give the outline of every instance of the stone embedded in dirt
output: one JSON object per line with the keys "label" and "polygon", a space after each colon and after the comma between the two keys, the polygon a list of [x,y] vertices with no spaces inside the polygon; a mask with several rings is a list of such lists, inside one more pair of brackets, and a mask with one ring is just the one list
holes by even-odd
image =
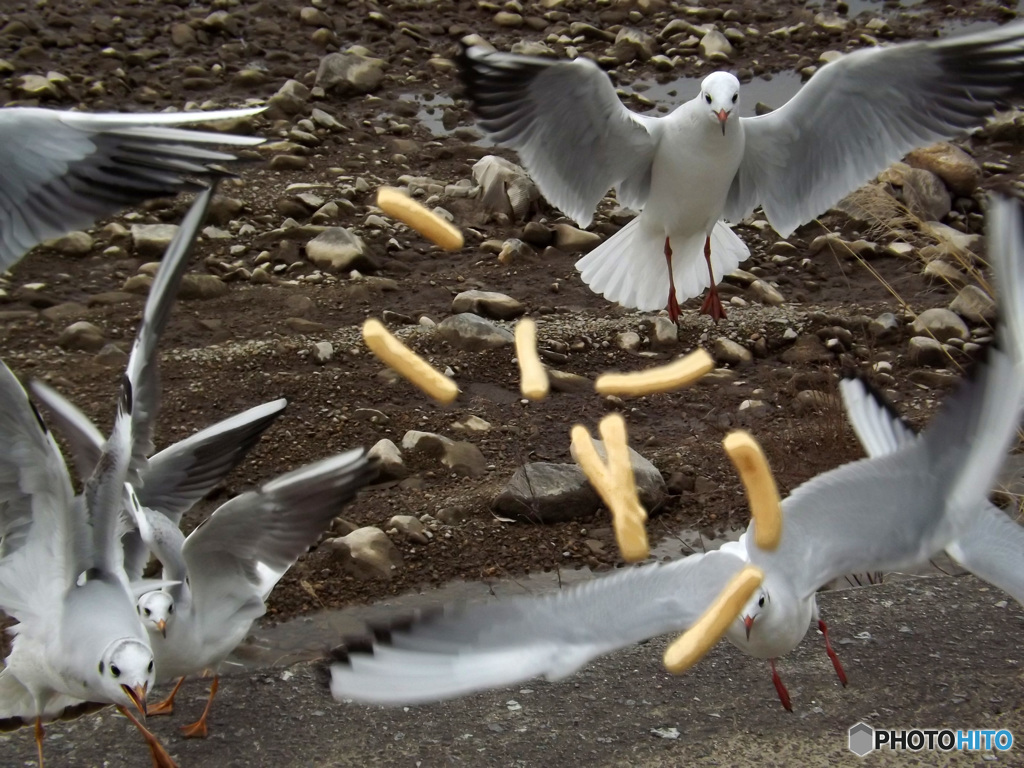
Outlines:
{"label": "stone embedded in dirt", "polygon": [[949,213],[952,207],[952,201],[949,192],[941,179],[933,173],[926,170],[904,166],[903,173],[903,193],[904,201],[911,213],[926,221],[940,221]]}
{"label": "stone embedded in dirt", "polygon": [[640,335],[632,331],[619,332],[616,336],[616,345],[624,351],[635,352],[640,349],[641,339]]}
{"label": "stone embedded in dirt", "polygon": [[878,226],[879,222],[884,222],[886,226],[896,227],[907,219],[906,208],[888,190],[885,184],[872,182],[851,193],[834,206],[834,209],[844,213],[860,225],[870,227]]}
{"label": "stone embedded in dirt", "polygon": [[68,326],[60,335],[57,342],[60,347],[70,351],[98,352],[107,343],[103,333],[96,325],[86,321],[78,321]]}
{"label": "stone embedded in dirt", "polygon": [[411,430],[404,435],[402,442],[402,449],[414,453],[422,453],[427,456],[440,459],[442,464],[458,474],[475,478],[485,474],[487,465],[486,459],[477,447],[471,443],[458,441],[433,433]]}
{"label": "stone embedded in dirt", "polygon": [[19,77],[15,85],[16,90],[19,95],[29,98],[47,99],[48,98],[59,98],[60,94],[59,90],[53,81],[44,76],[35,74],[27,74]]}
{"label": "stone embedded in dirt", "polygon": [[878,340],[886,340],[898,336],[900,331],[901,325],[899,321],[893,313],[886,311],[870,322],[867,328],[868,335],[872,338]]}
{"label": "stone embedded in dirt", "polygon": [[489,432],[492,428],[491,423],[475,415],[470,415],[460,421],[456,421],[451,425],[454,430],[471,434],[483,434]]}
{"label": "stone embedded in dirt", "polygon": [[194,29],[188,24],[179,22],[172,25],[170,29],[170,34],[172,45],[178,48],[191,48],[197,44],[197,35]]}
{"label": "stone embedded in dirt", "polygon": [[535,246],[543,248],[552,243],[554,238],[554,233],[545,225],[535,221],[531,221],[526,224],[522,231],[521,238],[525,242]]}
{"label": "stone embedded in dirt", "polygon": [[[654,509],[662,503],[667,493],[667,486],[659,470],[647,459],[631,447],[629,449],[630,460],[637,488],[638,496],[642,505],[648,510]],[[598,454],[603,461],[607,461],[607,454],[602,440],[594,440],[594,445]],[[570,453],[574,460],[578,459],[574,446],[570,444]]]}
{"label": "stone embedded in dirt", "polygon": [[133,247],[137,256],[141,258],[160,258],[175,236],[179,227],[174,224],[132,224],[130,231]]}
{"label": "stone embedded in dirt", "polygon": [[489,213],[503,213],[515,220],[525,219],[532,203],[540,197],[538,188],[523,168],[497,155],[487,155],[476,162],[472,168],[472,178],[480,188],[480,197],[484,210]]}
{"label": "stone embedded in dirt", "polygon": [[498,257],[498,261],[506,265],[521,261],[533,255],[533,250],[524,241],[514,238],[510,238],[502,244]]}
{"label": "stone embedded in dirt", "polygon": [[407,539],[415,543],[422,544],[428,544],[430,540],[430,533],[419,519],[411,515],[395,515],[388,522],[386,527],[390,533],[393,530]]}
{"label": "stone embedded in dirt", "polygon": [[931,308],[919,314],[913,323],[912,327],[915,334],[920,335],[931,335],[941,343],[953,338],[965,341],[970,338],[970,332],[966,324],[955,312],[945,308]]}
{"label": "stone embedded in dirt", "polygon": [[945,245],[953,253],[968,256],[972,254],[982,252],[983,239],[981,235],[963,233],[947,225],[937,222],[923,221],[920,226],[921,231],[937,240],[940,245]]}
{"label": "stone embedded in dirt", "polygon": [[378,269],[378,265],[369,252],[363,240],[344,227],[328,227],[305,245],[307,259],[320,269],[336,273],[345,272],[352,270],[371,271]]}
{"label": "stone embedded in dirt", "polygon": [[650,344],[652,349],[659,350],[669,349],[677,346],[679,329],[677,325],[668,318],[660,316],[656,316],[650,322]]}
{"label": "stone embedded in dirt", "polygon": [[589,482],[581,469],[576,464],[559,464],[544,462],[532,462],[518,468],[506,486],[493,501],[491,507],[495,513],[531,522],[554,523],[570,521],[591,516],[597,511],[601,504],[600,498]]}
{"label": "stone embedded in dirt", "polygon": [[833,394],[809,389],[798,392],[794,400],[794,408],[798,416],[805,416],[816,413],[835,411],[840,407],[838,400]]}
{"label": "stone embedded in dirt", "polygon": [[312,352],[312,357],[315,363],[322,365],[334,359],[334,348],[332,343],[328,341],[321,341],[314,344]]}
{"label": "stone embedded in dirt", "polygon": [[911,257],[914,251],[914,247],[908,242],[897,241],[887,244],[883,250],[883,254],[898,258],[907,258]]}
{"label": "stone embedded in dirt", "polygon": [[627,64],[639,59],[646,62],[656,53],[657,44],[653,36],[636,28],[628,27],[621,27],[616,36],[615,40],[608,53],[620,63]]}
{"label": "stone embedded in dirt", "polygon": [[394,571],[404,563],[400,552],[384,531],[375,527],[362,527],[345,536],[329,539],[324,544],[332,549],[346,571],[361,578],[391,577]]}
{"label": "stone embedded in dirt", "polygon": [[715,340],[712,350],[712,353],[716,361],[720,364],[726,364],[736,366],[744,365],[752,362],[753,357],[752,353],[740,344],[734,341],[724,337],[720,337]]}
{"label": "stone embedded in dirt", "polygon": [[585,376],[550,368],[547,371],[551,387],[554,392],[565,393],[569,393],[588,392],[593,391],[594,385],[593,381]]}
{"label": "stone embedded in dirt", "polygon": [[776,306],[783,304],[785,300],[780,291],[771,285],[766,280],[757,279],[748,287],[748,293],[751,298],[765,305]]}
{"label": "stone embedded in dirt", "polygon": [[123,370],[127,365],[129,358],[129,354],[114,343],[106,343],[93,358],[94,362],[104,367],[119,370]]}
{"label": "stone embedded in dirt", "polygon": [[469,290],[458,294],[452,302],[451,311],[456,314],[468,312],[500,320],[510,320],[520,316],[525,313],[526,307],[516,299],[501,293],[477,290]]}
{"label": "stone embedded in dirt", "polygon": [[700,41],[699,46],[701,54],[705,59],[712,59],[714,54],[719,55],[713,58],[732,57],[734,48],[724,34],[716,29],[712,29],[703,36]]}
{"label": "stone embedded in dirt", "polygon": [[929,336],[915,336],[910,339],[908,346],[908,357],[912,365],[936,367],[945,367],[950,361],[941,343]]}
{"label": "stone embedded in dirt", "polygon": [[71,323],[85,318],[89,313],[89,309],[85,306],[76,302],[66,302],[47,307],[41,310],[40,315],[49,322],[55,323]]}
{"label": "stone embedded in dirt", "polygon": [[366,56],[351,51],[347,53],[330,53],[322,58],[316,75],[315,84],[328,92],[333,92],[343,95],[353,93],[369,93],[378,89],[383,79],[385,62],[380,59]]}
{"label": "stone embedded in dirt", "polygon": [[182,278],[178,294],[179,300],[207,300],[220,297],[227,294],[230,290],[227,284],[216,275],[208,274],[186,274]]}
{"label": "stone embedded in dirt", "polygon": [[55,239],[49,241],[43,244],[44,246],[52,249],[65,256],[79,257],[87,255],[92,251],[94,244],[94,239],[88,233],[81,231],[74,231]]}
{"label": "stone embedded in dirt", "polygon": [[273,156],[269,162],[269,169],[277,171],[302,170],[309,166],[309,162],[307,158],[299,155],[289,154],[281,154]]}
{"label": "stone embedded in dirt", "polygon": [[279,88],[277,92],[268,99],[268,105],[272,114],[275,112],[284,116],[292,116],[303,112],[310,97],[310,89],[302,83],[293,79],[289,79]]}
{"label": "stone embedded in dirt", "polygon": [[595,233],[582,230],[570,224],[564,223],[554,224],[555,239],[554,243],[557,248],[565,253],[576,253],[589,251],[601,242],[601,236]]}
{"label": "stone embedded in dirt", "polygon": [[394,442],[387,438],[379,440],[368,452],[368,456],[378,459],[379,475],[379,480],[383,481],[404,479],[408,474],[408,468],[405,466],[401,452]]}
{"label": "stone embedded in dirt", "polygon": [[810,334],[803,334],[797,338],[792,347],[783,352],[779,359],[788,364],[805,364],[831,362],[834,356],[817,336]]}
{"label": "stone embedded in dirt", "polygon": [[440,338],[455,347],[470,352],[476,352],[495,349],[513,344],[514,338],[512,333],[473,313],[460,313],[444,320],[437,325],[435,332]]}
{"label": "stone embedded in dirt", "polygon": [[905,162],[911,166],[927,170],[939,177],[956,196],[969,197],[977,188],[982,178],[982,169],[976,160],[960,148],[947,142],[941,142],[931,146],[913,150],[905,157]]}
{"label": "stone embedded in dirt", "polygon": [[936,258],[927,263],[923,272],[924,276],[934,280],[948,283],[956,287],[961,287],[967,284],[967,277],[963,272],[953,265],[943,259]]}
{"label": "stone embedded in dirt", "polygon": [[968,321],[977,324],[983,324],[994,323],[996,319],[996,306],[994,300],[978,286],[971,284],[963,287],[949,306],[950,310],[956,313]]}

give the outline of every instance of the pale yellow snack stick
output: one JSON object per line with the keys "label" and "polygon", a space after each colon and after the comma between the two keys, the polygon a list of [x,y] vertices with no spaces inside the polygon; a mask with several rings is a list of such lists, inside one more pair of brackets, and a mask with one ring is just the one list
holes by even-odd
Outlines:
{"label": "pale yellow snack stick", "polygon": [[462,248],[464,244],[463,235],[459,229],[398,189],[391,187],[382,187],[378,189],[377,206],[388,215],[404,223],[445,250],[453,251]]}
{"label": "pale yellow snack stick", "polygon": [[[611,512],[618,545],[623,558],[629,563],[646,559],[650,553],[645,524],[647,515],[638,499],[627,448],[625,466],[612,462],[612,457],[622,455],[610,445],[602,421],[602,435],[605,439],[608,464],[602,460],[587,429],[581,425],[573,426],[571,437],[576,459],[584,473]],[[628,482],[621,481],[628,473]]]}
{"label": "pale yellow snack stick", "polygon": [[773,550],[777,548],[782,534],[782,524],[781,501],[775,480],[762,449],[754,437],[746,431],[738,430],[728,434],[723,441],[723,446],[735,467],[745,488],[752,517],[756,522],[754,536],[756,545],[763,550]]}
{"label": "pale yellow snack stick", "polygon": [[432,398],[446,404],[451,402],[459,395],[459,389],[454,381],[435,369],[427,362],[390,333],[380,321],[374,318],[368,318],[363,324],[363,333],[364,341],[375,356]]}
{"label": "pale yellow snack stick", "polygon": [[540,400],[546,397],[549,391],[549,382],[546,370],[541,361],[537,349],[537,341],[536,324],[531,318],[521,318],[515,326],[515,345],[521,379],[521,392],[524,397],[533,400]]}
{"label": "pale yellow snack stick", "polygon": [[680,674],[686,671],[704,656],[724,634],[764,579],[764,573],[756,566],[748,565],[732,578],[716,599],[702,615],[695,624],[668,647],[662,659],[669,673]]}
{"label": "pale yellow snack stick", "polygon": [[639,396],[672,391],[691,384],[715,368],[714,361],[710,354],[703,349],[699,349],[672,363],[641,371],[629,373],[606,373],[598,377],[595,384],[596,391],[603,395],[618,395]]}

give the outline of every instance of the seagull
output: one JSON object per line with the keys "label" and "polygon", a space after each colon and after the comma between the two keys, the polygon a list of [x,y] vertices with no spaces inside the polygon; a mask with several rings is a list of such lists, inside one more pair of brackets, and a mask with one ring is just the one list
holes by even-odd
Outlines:
{"label": "seagull", "polygon": [[299,468],[225,503],[187,537],[164,516],[142,510],[140,525],[144,539],[164,566],[164,577],[176,583],[163,591],[151,591],[138,598],[138,612],[151,637],[159,681],[179,678],[172,693],[159,707],[168,713],[173,709],[173,700],[186,675],[212,671],[213,677],[206,705],[198,721],[181,729],[186,737],[206,737],[207,718],[219,684],[218,667],[246,636],[253,622],[265,613],[265,601],[284,573],[317,541],[321,533],[359,489],[377,477],[376,463],[360,448]]}
{"label": "seagull", "polygon": [[[986,500],[975,512],[970,525],[957,540],[946,546],[945,550],[951,559],[980,578],[1004,591],[1024,606],[1024,528],[996,506]],[[917,433],[899,414],[883,395],[861,378],[849,378],[841,381],[840,390],[848,417],[868,456],[885,456],[917,439]]]}
{"label": "seagull", "polygon": [[[356,638],[336,649],[331,667],[331,694],[338,699],[397,706],[430,702],[543,676],[552,681],[567,677],[592,659],[640,640],[692,626],[726,585],[749,562],[764,571],[764,581],[726,631],[727,638],[747,654],[775,660],[799,644],[814,613],[814,592],[836,577],[853,572],[894,569],[921,562],[963,536],[985,500],[1016,431],[1024,404],[1024,229],[1017,204],[995,199],[990,206],[990,258],[1000,283],[1005,320],[1001,327],[1000,343],[950,397],[921,436],[880,457],[858,460],[822,474],[799,486],[782,503],[782,536],[775,551],[761,550],[755,543],[753,520],[737,545],[671,562],[634,568],[553,594],[447,608],[387,626],[372,627],[374,639]],[[789,708],[789,694],[778,680],[776,687],[783,705]]]}
{"label": "seagull", "polygon": [[135,114],[125,113],[86,113],[29,107],[0,108],[0,246],[0,272],[9,269],[34,245],[87,226],[128,206],[150,199],[203,188],[189,178],[207,179],[224,174],[211,164],[235,160],[233,155],[201,148],[204,143],[248,147],[262,143],[264,138],[180,129],[179,125],[243,118],[263,111],[266,107],[200,112]]}
{"label": "seagull", "polygon": [[57,446],[19,382],[5,365],[0,364],[0,437],[6,448],[0,452],[0,503],[19,505],[27,496],[32,519],[21,545],[0,559],[0,608],[19,623],[13,628],[15,636],[0,682],[0,719],[34,721],[40,767],[43,762],[43,722],[57,716],[72,700],[115,704],[145,737],[157,768],[172,768],[175,764],[160,743],[126,708],[130,703],[145,717],[147,692],[155,680],[154,657],[149,638],[136,613],[135,598],[123,567],[121,512],[128,494],[130,507],[139,506],[129,479],[140,463],[134,453],[141,442],[134,432],[136,423],[147,423],[144,410],[150,396],[145,385],[147,367],[151,365],[198,230],[204,220],[217,182],[198,195],[160,263],[123,378],[114,427],[80,495],[74,497],[66,466]]}
{"label": "seagull", "polygon": [[716,281],[750,255],[748,249],[722,219],[738,223],[760,205],[772,227],[784,238],[910,151],[980,125],[1002,101],[1024,93],[1024,22],[949,39],[856,50],[825,66],[784,106],[764,116],[739,118],[740,83],[732,74],[717,71],[702,80],[700,93],[662,118],[632,112],[620,102],[607,75],[590,59],[562,61],[496,52],[480,46],[465,47],[458,61],[465,87],[482,129],[501,145],[515,149],[545,197],[582,227],[590,226],[596,206],[612,186],[620,204],[642,211],[628,225],[575,263],[585,284],[611,301],[649,312],[667,306],[671,320],[679,319],[679,302],[711,289],[700,310],[717,320],[725,316],[716,288]]}

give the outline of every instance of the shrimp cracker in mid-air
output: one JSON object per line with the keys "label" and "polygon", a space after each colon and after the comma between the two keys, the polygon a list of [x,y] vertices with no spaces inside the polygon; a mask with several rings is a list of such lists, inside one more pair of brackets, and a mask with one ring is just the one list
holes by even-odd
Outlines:
{"label": "shrimp cracker in mid-air", "polygon": [[596,392],[605,395],[616,395],[639,396],[672,391],[689,385],[714,369],[714,361],[710,354],[703,349],[699,349],[674,362],[642,371],[627,373],[608,373],[600,375],[595,384]]}
{"label": "shrimp cracker in mid-air", "polygon": [[378,190],[377,206],[388,215],[404,223],[445,250],[453,251],[462,248],[464,244],[463,235],[459,229],[398,189],[391,187],[382,187]]}
{"label": "shrimp cracker in mid-air", "polygon": [[704,656],[724,634],[764,579],[764,573],[755,566],[747,565],[731,579],[719,595],[693,626],[668,647],[663,658],[666,669],[673,674],[680,674],[686,671]]}
{"label": "shrimp cracker in mid-air", "polygon": [[540,400],[546,397],[549,391],[549,383],[547,374],[537,352],[537,341],[536,324],[531,318],[522,318],[515,326],[515,347],[521,378],[521,392],[524,397],[533,400]]}
{"label": "shrimp cracker in mid-air", "polygon": [[459,393],[458,387],[453,380],[438,371],[389,332],[379,320],[370,317],[363,325],[363,337],[368,347],[379,359],[428,395],[438,401],[446,404],[452,402]]}
{"label": "shrimp cracker in mid-air", "polygon": [[587,429],[581,425],[574,426],[571,433],[573,449],[577,462],[612,514],[614,527],[619,548],[624,559],[630,563],[648,558],[649,548],[645,525],[648,515],[639,500],[630,458],[624,419],[617,413],[604,418],[599,426],[607,457],[607,463],[602,460]]}
{"label": "shrimp cracker in mid-air", "polygon": [[754,533],[756,546],[764,550],[774,550],[778,546],[782,533],[781,501],[775,480],[762,449],[754,437],[746,431],[735,431],[724,437],[723,446],[734,465],[746,490],[752,517],[756,522]]}

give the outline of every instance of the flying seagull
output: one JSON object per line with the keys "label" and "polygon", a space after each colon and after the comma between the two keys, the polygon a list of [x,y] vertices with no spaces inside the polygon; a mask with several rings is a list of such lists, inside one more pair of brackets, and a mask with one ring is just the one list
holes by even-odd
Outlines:
{"label": "flying seagull", "polygon": [[614,186],[620,203],[642,212],[621,230],[576,263],[584,282],[611,301],[649,312],[667,306],[673,322],[680,316],[678,303],[711,288],[701,310],[716,319],[726,316],[715,287],[718,279],[748,257],[750,251],[723,221],[739,222],[760,204],[770,224],[784,238],[911,150],[977,127],[1005,100],[1024,93],[1024,22],[959,37],[856,50],[822,67],[789,102],[767,115],[740,118],[740,83],[732,74],[717,71],[703,80],[699,94],[662,118],[632,112],[619,101],[609,77],[592,61],[581,57],[569,62],[497,52],[478,46],[464,48],[459,61],[465,88],[483,130],[500,144],[515,149],[547,199],[582,226],[589,226],[599,200]]}

